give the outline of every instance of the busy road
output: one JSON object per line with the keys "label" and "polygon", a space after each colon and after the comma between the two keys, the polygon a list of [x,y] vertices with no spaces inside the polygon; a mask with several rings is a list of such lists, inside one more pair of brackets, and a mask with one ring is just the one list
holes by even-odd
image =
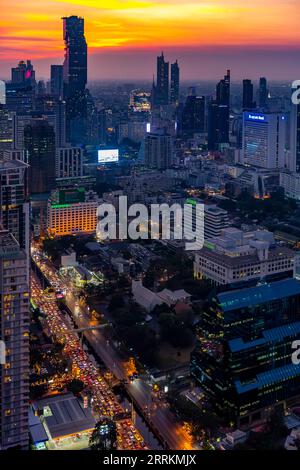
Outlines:
{"label": "busy road", "polygon": [[[138,405],[139,409],[145,411],[144,415],[148,423],[164,443],[165,448],[181,450],[189,450],[193,448],[190,436],[188,436],[181,424],[177,422],[173,414],[165,405],[153,407],[151,395],[152,391],[146,379],[141,377],[125,385],[128,393],[134,402]],[[76,293],[66,281],[59,276],[55,268],[40,250],[38,246],[33,247],[32,256],[36,264],[47,279],[50,285],[58,286],[66,291],[66,303],[72,314],[78,329],[90,326],[90,318],[88,310],[85,306],[80,306],[76,297]],[[84,333],[87,340],[92,346],[107,368],[120,380],[127,380],[127,375],[124,366],[124,360],[111,342],[100,330],[91,330]]]}
{"label": "busy road", "polygon": [[[46,332],[56,341],[64,345],[63,353],[71,363],[73,376],[81,380],[90,392],[94,410],[101,416],[108,416],[116,418],[124,416],[124,411],[104,378],[100,374],[96,366],[92,363],[87,354],[83,349],[76,333],[70,329],[63,317],[52,295],[43,290],[39,280],[36,275],[32,272],[31,281],[31,294],[33,302],[36,304],[44,315],[43,326]],[[132,423],[130,419],[117,419],[118,441],[118,447],[121,449],[129,449],[136,450],[144,448],[143,439]]]}

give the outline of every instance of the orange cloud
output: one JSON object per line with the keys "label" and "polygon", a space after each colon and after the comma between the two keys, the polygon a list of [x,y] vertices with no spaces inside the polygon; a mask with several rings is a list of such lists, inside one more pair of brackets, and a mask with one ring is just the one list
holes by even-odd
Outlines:
{"label": "orange cloud", "polygon": [[229,45],[296,45],[300,43],[300,33],[296,1],[288,0],[253,0],[249,3],[238,0],[103,0],[41,0],[15,0],[11,6],[6,0],[0,0],[1,11],[0,42],[0,56],[18,59],[26,55],[32,58],[55,57],[62,55],[63,45],[61,16],[76,14],[84,17],[86,21],[86,34],[91,53],[102,48],[125,47],[145,47]]}

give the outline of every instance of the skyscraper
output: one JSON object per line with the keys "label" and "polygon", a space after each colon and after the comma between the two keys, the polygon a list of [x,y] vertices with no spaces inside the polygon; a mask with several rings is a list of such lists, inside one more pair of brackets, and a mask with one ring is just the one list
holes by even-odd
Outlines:
{"label": "skyscraper", "polygon": [[284,114],[280,113],[262,113],[243,112],[243,142],[242,161],[244,164],[251,165],[267,169],[283,168],[285,163],[286,128],[286,118]]}
{"label": "skyscraper", "polygon": [[203,133],[205,130],[205,96],[197,96],[194,94],[188,96],[182,111],[181,127],[183,135],[188,137],[192,137],[196,133]]}
{"label": "skyscraper", "polygon": [[70,97],[79,92],[84,91],[87,83],[87,45],[84,33],[84,19],[76,16],[63,17],[63,36],[65,44],[65,56],[63,66],[63,77],[66,93],[66,97]]}
{"label": "skyscraper", "polygon": [[154,89],[154,105],[158,106],[163,105],[167,105],[169,102],[169,62],[165,62],[163,53],[162,51],[162,55],[157,57],[157,78],[156,85]]}
{"label": "skyscraper", "polygon": [[55,135],[54,128],[45,119],[41,118],[42,119],[37,119],[30,124],[26,125],[24,129],[24,144],[26,159],[30,166],[29,170],[28,187],[29,193],[45,193],[49,192],[53,189],[55,182],[55,166],[56,162],[55,153]]}
{"label": "skyscraper", "polygon": [[227,105],[218,104],[216,101],[212,101],[208,107],[208,150],[213,151],[217,151],[221,149],[223,145],[228,145],[229,139],[229,109]]}
{"label": "skyscraper", "polygon": [[66,120],[67,124],[67,140],[73,143],[81,143],[85,141],[86,133],[87,103],[86,95],[87,73],[87,45],[84,33],[84,19],[76,16],[63,17],[63,34],[65,45],[65,56],[63,66],[64,96],[66,100],[67,106]]}
{"label": "skyscraper", "polygon": [[170,168],[173,163],[173,155],[172,140],[171,136],[163,131],[158,131],[155,133],[149,133],[145,138],[145,163],[147,167],[158,169],[163,169]]}
{"label": "skyscraper", "polygon": [[35,78],[35,72],[30,60],[26,60],[28,62],[20,61],[17,67],[12,68],[11,81],[6,84],[6,107],[9,111],[25,113],[32,111],[33,107],[34,107],[36,83]]}
{"label": "skyscraper", "polygon": [[208,150],[219,150],[221,146],[229,143],[229,131],[230,109],[230,70],[227,70],[227,72],[223,79],[217,84],[216,91],[216,101],[211,103],[208,110]]}
{"label": "skyscraper", "polygon": [[28,445],[28,417],[29,395],[29,204],[26,200],[26,177],[27,165],[19,160],[9,160],[5,158],[0,162],[0,300],[0,338],[4,341],[6,349],[5,365],[0,366],[0,449],[19,448],[26,449]]}
{"label": "skyscraper", "polygon": [[12,234],[7,231],[0,231],[0,295],[1,299],[0,308],[0,339],[5,342],[6,352],[5,365],[0,367],[0,449],[4,450],[12,448],[24,449],[28,448],[28,418],[29,396],[29,284],[28,253],[21,248]]}
{"label": "skyscraper", "polygon": [[251,81],[252,80],[246,79],[244,80],[243,81],[243,110],[250,110],[255,108],[255,104],[253,101],[253,85]]}
{"label": "skyscraper", "polygon": [[27,60],[27,62],[21,61],[18,63],[17,67],[12,68],[11,71],[11,82],[15,84],[18,83],[26,84],[34,86],[35,84],[35,72],[30,60]]}
{"label": "skyscraper", "polygon": [[227,70],[227,72],[223,79],[217,84],[216,93],[216,100],[219,105],[223,105],[228,106],[228,110],[230,107],[230,70]]}
{"label": "skyscraper", "polygon": [[180,75],[180,71],[179,66],[177,60],[176,61],[176,62],[171,64],[171,72],[170,93],[170,103],[176,104],[177,105],[179,101],[179,93]]}
{"label": "skyscraper", "polygon": [[267,108],[268,102],[268,92],[267,81],[265,77],[261,77],[260,79],[259,86],[259,107],[263,110],[265,110]]}
{"label": "skyscraper", "polygon": [[51,91],[51,95],[56,98],[61,99],[63,98],[63,66],[61,65],[51,65],[51,77],[50,81]]}

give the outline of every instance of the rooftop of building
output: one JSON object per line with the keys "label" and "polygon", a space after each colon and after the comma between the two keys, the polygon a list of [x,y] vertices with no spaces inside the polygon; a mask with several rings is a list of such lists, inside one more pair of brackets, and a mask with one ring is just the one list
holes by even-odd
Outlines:
{"label": "rooftop of building", "polygon": [[253,306],[272,301],[296,295],[300,295],[300,282],[295,279],[290,278],[268,284],[264,284],[254,287],[244,289],[221,293],[216,296],[222,309],[225,312]]}
{"label": "rooftop of building", "polygon": [[14,255],[22,254],[18,242],[10,232],[3,230],[4,231],[0,231],[0,257],[3,258],[9,257],[10,255]]}
{"label": "rooftop of building", "polygon": [[95,427],[95,420],[89,408],[84,408],[79,400],[73,395],[73,394],[69,393],[67,394],[57,395],[43,398],[35,401],[33,404],[34,410],[39,410],[43,412],[44,419],[52,438],[57,438],[76,433],[78,433],[92,429]]}

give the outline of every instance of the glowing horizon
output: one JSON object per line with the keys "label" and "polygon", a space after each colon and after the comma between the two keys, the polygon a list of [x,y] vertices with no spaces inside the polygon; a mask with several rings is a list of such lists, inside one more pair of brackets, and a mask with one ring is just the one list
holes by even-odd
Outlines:
{"label": "glowing horizon", "polygon": [[10,8],[4,0],[0,0],[2,7],[0,51],[1,62],[15,63],[22,59],[40,60],[63,59],[62,17],[72,15],[82,16],[85,20],[85,33],[88,43],[90,56],[107,51],[137,50],[177,48],[243,47],[294,48],[300,44],[300,36],[297,1],[291,0],[253,0],[251,4],[243,3],[239,0],[103,0],[28,0],[15,0]]}

